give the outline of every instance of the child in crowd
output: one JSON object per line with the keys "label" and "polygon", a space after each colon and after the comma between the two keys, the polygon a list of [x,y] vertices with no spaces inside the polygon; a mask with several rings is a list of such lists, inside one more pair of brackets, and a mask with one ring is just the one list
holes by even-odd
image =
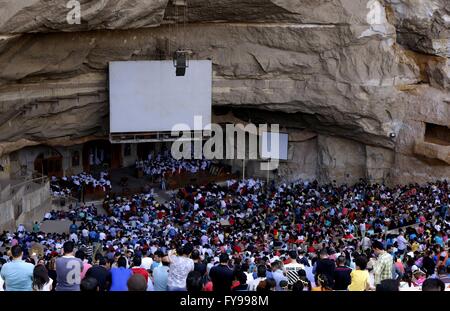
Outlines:
{"label": "child in crowd", "polygon": [[368,261],[366,256],[362,255],[355,259],[356,270],[352,271],[350,275],[351,275],[351,283],[348,287],[349,292],[350,291],[362,291],[369,290],[370,288],[370,281],[369,283],[370,276],[368,271],[367,270],[367,265]]}

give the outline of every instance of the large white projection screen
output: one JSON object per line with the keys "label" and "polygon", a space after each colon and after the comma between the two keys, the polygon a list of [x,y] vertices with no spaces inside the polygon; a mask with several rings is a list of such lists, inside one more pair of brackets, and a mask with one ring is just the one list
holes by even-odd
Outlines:
{"label": "large white projection screen", "polygon": [[[138,61],[110,62],[109,68],[110,110],[110,133],[143,133],[172,131],[174,126],[184,124],[181,128],[186,129],[186,124],[191,130],[199,131],[211,122],[212,90],[212,64],[210,60],[191,60],[184,76],[176,76],[173,61]],[[202,122],[194,125],[194,116],[202,116]]]}
{"label": "large white projection screen", "polygon": [[[266,132],[262,132],[262,136],[261,157],[267,159],[288,160],[288,133]],[[278,141],[278,149],[277,146],[276,141]]]}

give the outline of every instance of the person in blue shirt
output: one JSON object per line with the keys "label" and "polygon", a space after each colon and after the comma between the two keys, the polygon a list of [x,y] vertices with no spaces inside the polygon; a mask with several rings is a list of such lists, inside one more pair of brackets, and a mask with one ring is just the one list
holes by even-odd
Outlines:
{"label": "person in blue shirt", "polygon": [[116,229],[115,227],[111,227],[109,230],[111,237],[114,238],[116,237]]}
{"label": "person in blue shirt", "polygon": [[11,252],[13,259],[12,261],[3,265],[0,274],[5,283],[6,291],[32,291],[32,285],[33,277],[34,265],[26,262],[22,260],[23,253],[22,248],[18,245],[16,245],[11,248]]}
{"label": "person in blue shirt", "polygon": [[77,233],[78,229],[78,225],[77,227],[76,222],[74,219],[72,224],[71,224],[69,229],[71,234],[73,233]]}
{"label": "person in blue shirt", "polygon": [[171,229],[170,227],[169,234],[170,238],[172,239],[174,238],[176,234],[176,230],[172,227]]}
{"label": "person in blue shirt", "polygon": [[442,237],[440,233],[439,234],[435,236],[434,240],[436,244],[438,244],[442,247],[444,247],[444,242]]}
{"label": "person in blue shirt", "polygon": [[98,242],[98,237],[99,237],[97,232],[93,229],[89,232],[89,238],[92,243],[97,242]]}
{"label": "person in blue shirt", "polygon": [[167,287],[168,282],[169,268],[169,263],[167,257],[163,257],[161,261],[161,265],[156,266],[154,270],[153,269],[154,289],[156,291],[168,291],[168,285]]}
{"label": "person in blue shirt", "polygon": [[116,268],[112,268],[108,277],[108,283],[111,284],[110,291],[127,291],[128,289],[127,284],[128,280],[133,274],[132,270],[128,269],[127,268],[127,261],[125,257],[120,257],[117,263],[118,267]]}
{"label": "person in blue shirt", "polygon": [[272,264],[272,277],[275,281],[275,290],[277,291],[281,291],[282,289],[279,282],[284,281],[288,282],[288,278],[284,275],[282,270],[281,269],[281,262],[277,260]]}

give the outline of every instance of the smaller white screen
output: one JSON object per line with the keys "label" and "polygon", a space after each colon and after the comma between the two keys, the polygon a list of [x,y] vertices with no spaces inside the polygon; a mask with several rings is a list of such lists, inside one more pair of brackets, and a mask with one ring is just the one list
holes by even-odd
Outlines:
{"label": "smaller white screen", "polygon": [[289,138],[287,133],[263,132],[262,135],[262,139],[261,154],[262,158],[269,159],[288,160],[288,142]]}

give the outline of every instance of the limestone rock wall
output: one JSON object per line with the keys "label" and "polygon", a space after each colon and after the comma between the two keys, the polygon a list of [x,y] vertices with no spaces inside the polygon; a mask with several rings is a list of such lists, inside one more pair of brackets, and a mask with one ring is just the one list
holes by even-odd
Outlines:
{"label": "limestone rock wall", "polygon": [[[327,181],[337,178],[345,181],[347,174],[392,182],[423,181],[450,176],[450,167],[443,161],[425,158],[413,152],[416,142],[424,139],[425,122],[450,127],[449,0],[189,0],[187,29],[176,36],[173,21],[175,10],[170,0],[81,0],[81,25],[69,25],[66,20],[70,11],[65,0],[0,0],[0,156],[22,147],[41,143],[66,145],[108,134],[108,95],[107,70],[109,61],[160,59],[166,57],[182,42],[194,51],[193,59],[211,59],[213,63],[213,104],[215,108],[251,109],[255,114],[268,111],[272,116],[288,114],[290,127],[307,129],[318,134],[316,148],[300,142],[296,148],[295,160],[285,168],[291,178],[313,174],[299,172],[313,153],[317,162],[316,178]],[[346,148],[353,154],[348,156]]]}

